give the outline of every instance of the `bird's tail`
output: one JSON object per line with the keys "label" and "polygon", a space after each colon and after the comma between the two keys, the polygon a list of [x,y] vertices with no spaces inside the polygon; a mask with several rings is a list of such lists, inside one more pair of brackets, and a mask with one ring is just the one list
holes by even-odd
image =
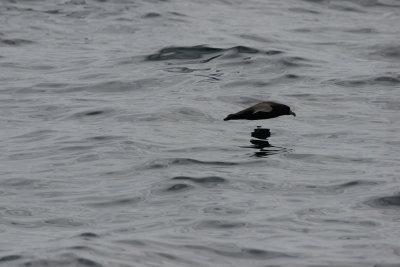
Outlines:
{"label": "bird's tail", "polygon": [[225,119],[224,117],[224,121],[226,121],[230,120],[235,119],[234,116],[234,114],[229,114]]}

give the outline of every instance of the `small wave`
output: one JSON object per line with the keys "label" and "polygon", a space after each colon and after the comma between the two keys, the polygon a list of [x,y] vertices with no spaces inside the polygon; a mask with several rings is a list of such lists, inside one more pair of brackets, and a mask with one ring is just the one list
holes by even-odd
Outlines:
{"label": "small wave", "polygon": [[317,15],[322,13],[320,12],[312,9],[306,8],[302,8],[297,7],[293,8],[289,8],[288,10],[293,12],[307,14],[313,14]]}
{"label": "small wave", "polygon": [[94,116],[103,114],[106,112],[103,110],[95,110],[93,111],[81,112],[76,114],[76,115],[74,116],[79,117]]}
{"label": "small wave", "polygon": [[96,202],[90,203],[87,205],[90,206],[100,208],[119,207],[129,205],[133,205],[138,203],[142,201],[144,199],[141,197],[123,197],[121,198],[115,199],[107,201]]}
{"label": "small wave", "polygon": [[86,225],[85,223],[77,221],[77,220],[70,218],[53,218],[55,219],[44,220],[42,224],[45,225],[49,226],[62,227],[81,227]]}
{"label": "small wave", "polygon": [[121,136],[105,135],[98,135],[100,136],[95,136],[87,138],[87,140],[92,141],[104,141],[117,140],[125,138]]}
{"label": "small wave", "polygon": [[175,109],[170,111],[171,112],[166,112],[161,114],[161,117],[167,119],[171,119],[174,121],[190,120],[201,121],[213,121],[214,119],[201,111],[193,108],[186,107],[182,107],[182,108]]}
{"label": "small wave", "polygon": [[194,187],[192,186],[187,184],[180,183],[176,184],[175,184],[171,186],[164,190],[167,192],[178,192],[185,191],[189,189],[191,189]]}
{"label": "small wave", "polygon": [[345,32],[353,33],[366,34],[373,34],[378,33],[377,30],[376,30],[372,28],[349,28],[351,29],[346,29]]}
{"label": "small wave", "polygon": [[305,77],[303,77],[295,74],[289,73],[288,73],[275,78],[273,78],[269,81],[271,85],[284,84],[290,83],[297,82],[303,78]]}
{"label": "small wave", "polygon": [[0,182],[0,186],[3,188],[17,188],[40,189],[44,189],[49,187],[48,182],[39,179],[19,178],[15,177],[17,178],[4,179]]}
{"label": "small wave", "polygon": [[362,12],[361,8],[372,8],[377,7],[400,8],[400,5],[396,4],[384,3],[386,2],[373,0],[371,1],[346,1],[340,2],[340,4],[335,1],[327,0],[304,0],[302,1],[307,2],[325,6],[329,8],[336,9],[342,11],[349,11]]}
{"label": "small wave", "polygon": [[285,154],[286,157],[292,159],[307,161],[309,163],[316,163],[320,164],[326,162],[333,162],[346,164],[361,163],[369,164],[374,162],[375,160],[372,158],[359,158],[340,156],[327,155],[317,154],[301,154],[293,153],[291,154]]}
{"label": "small wave", "polygon": [[60,14],[61,12],[61,10],[57,9],[49,9],[51,10],[46,10],[42,11],[43,13],[52,14]]}
{"label": "small wave", "polygon": [[286,258],[290,257],[291,258],[296,256],[287,253],[260,249],[248,248],[242,248],[234,246],[235,247],[221,247],[221,248],[212,245],[208,246],[192,245],[186,245],[185,248],[197,251],[202,251],[227,257],[234,258],[243,259],[262,260],[278,258]]}
{"label": "small wave", "polygon": [[201,58],[205,55],[213,54],[224,51],[224,49],[218,48],[214,48],[201,45],[186,47],[169,47],[161,49],[158,53],[153,54],[146,57],[147,60],[152,61],[170,60],[191,59],[197,59]]}
{"label": "small wave", "polygon": [[350,5],[352,4],[343,4],[345,3],[339,4],[335,3],[330,5],[330,8],[340,11],[351,12],[362,13],[366,13],[359,7],[355,7]]}
{"label": "small wave", "polygon": [[246,227],[248,224],[244,222],[240,222],[221,220],[205,220],[198,223],[194,226],[193,225],[193,229],[229,229]]}
{"label": "small wave", "polygon": [[70,87],[70,88],[59,90],[60,93],[78,92],[80,91],[113,93],[126,92],[144,89],[146,88],[153,87],[159,81],[156,79],[140,79],[133,81],[107,81],[99,83],[87,85]]}
{"label": "small wave", "polygon": [[152,121],[175,122],[189,121],[200,122],[209,122],[216,121],[217,119],[197,109],[193,108],[185,107],[180,107],[182,108],[177,108],[161,110],[157,111],[158,112],[147,113],[128,115],[122,115],[118,117],[118,121],[127,121],[131,122],[136,121],[148,121],[146,122]]}
{"label": "small wave", "polygon": [[[195,189],[198,185],[200,185],[207,188],[214,187],[222,183],[226,182],[226,180],[220,177],[214,177],[214,176],[198,178],[186,176],[178,176],[170,179],[173,183],[166,186],[162,185],[161,188],[162,186],[161,192],[165,192],[169,193],[174,192],[183,192],[189,190]],[[160,192],[161,191],[157,189],[157,191],[159,191]],[[159,185],[156,186],[159,187]]]}
{"label": "small wave", "polygon": [[308,66],[310,65],[305,62],[309,62],[309,60],[305,58],[301,57],[289,56],[287,57],[279,58],[278,63],[286,67],[295,67]]}
{"label": "small wave", "polygon": [[[61,151],[68,151],[73,152],[77,151],[78,152],[82,151],[86,151],[97,148],[93,145],[67,145],[69,146],[65,146],[58,149]],[[96,155],[90,155],[94,157],[93,159],[98,159],[98,156]],[[80,159],[83,160],[83,158]]]}
{"label": "small wave", "polygon": [[333,188],[347,188],[357,186],[371,185],[375,185],[379,184],[376,182],[368,181],[354,180],[356,181],[352,181],[340,184],[333,186]]}
{"label": "small wave", "polygon": [[216,176],[212,176],[199,178],[184,176],[178,176],[171,179],[172,180],[184,180],[196,183],[197,184],[199,184],[211,186],[222,183],[226,182],[226,179]]}
{"label": "small wave", "polygon": [[34,220],[36,221],[30,220],[29,221],[21,219],[14,219],[5,223],[13,226],[14,227],[29,229],[34,228],[46,228],[50,227],[67,228],[77,228],[87,226],[87,223],[82,222],[75,219],[69,218],[56,218],[40,220]]}
{"label": "small wave", "polygon": [[247,86],[258,87],[264,87],[271,86],[279,84],[285,84],[289,83],[298,82],[302,77],[295,74],[284,74],[284,75],[274,78],[272,78],[268,80],[263,80],[247,79],[249,80],[242,79],[230,82],[225,83],[223,87],[243,87]]}
{"label": "small wave", "polygon": [[87,258],[81,257],[69,253],[64,255],[63,255],[58,259],[42,259],[26,261],[23,265],[24,266],[34,267],[53,266],[65,266],[86,267],[102,267],[103,265],[93,260]]}
{"label": "small wave", "polygon": [[[266,37],[253,34],[239,34],[238,36],[243,39],[255,41],[263,43],[269,43],[274,42],[274,40]],[[274,50],[280,53],[282,53],[282,51]]]}
{"label": "small wave", "polygon": [[48,139],[55,135],[56,135],[57,131],[51,130],[36,130],[26,133],[22,134],[12,137],[14,139],[23,139],[24,141],[28,141],[30,142]]}
{"label": "small wave", "polygon": [[161,14],[159,13],[154,12],[150,12],[145,14],[141,17],[144,18],[156,18],[161,17]]}
{"label": "small wave", "polygon": [[385,208],[400,208],[400,193],[398,193],[398,194],[390,196],[379,197],[366,202],[366,204],[370,205],[371,206]]}
{"label": "small wave", "polygon": [[368,181],[354,180],[356,181],[352,181],[339,184],[335,185],[329,185],[325,186],[319,185],[307,185],[306,184],[305,189],[310,189],[314,191],[314,190],[321,193],[330,193],[337,194],[342,193],[347,190],[354,187],[365,186],[374,186],[379,184],[378,182]]}
{"label": "small wave", "polygon": [[19,46],[31,44],[36,42],[24,39],[4,39],[0,38],[0,45],[15,46]]}
{"label": "small wave", "polygon": [[191,73],[197,71],[206,71],[211,69],[196,69],[185,67],[170,67],[172,68],[168,68],[164,70],[168,72],[179,73]]}
{"label": "small wave", "polygon": [[222,215],[243,215],[247,214],[247,210],[246,209],[234,207],[234,203],[232,206],[232,207],[223,206],[219,205],[213,205],[202,209],[203,213],[207,214]]}
{"label": "small wave", "polygon": [[79,237],[86,238],[95,238],[99,237],[97,234],[89,232],[87,232],[79,234]]}
{"label": "small wave", "polygon": [[232,166],[240,164],[238,163],[233,162],[217,161],[206,161],[187,158],[174,158],[170,159],[160,159],[149,162],[150,163],[145,164],[147,170],[148,169],[153,169],[166,168],[174,166],[189,165],[195,164],[196,165],[206,165],[227,166]]}
{"label": "small wave", "polygon": [[6,255],[8,256],[4,256],[0,258],[0,264],[3,263],[11,261],[17,260],[22,258],[22,256],[18,255]]}
{"label": "small wave", "polygon": [[79,11],[70,11],[65,13],[67,18],[78,19],[83,19],[88,17],[91,13],[90,11],[86,10],[83,10]]}
{"label": "small wave", "polygon": [[[251,47],[243,46],[235,46],[227,49],[221,48],[217,48],[201,45],[195,45],[197,46],[179,47],[169,47],[161,49],[159,52],[147,56],[145,60],[152,61],[179,60],[193,60],[204,59],[198,62],[199,63],[205,63],[222,56],[225,55],[229,57],[236,57],[241,54],[253,54],[262,53],[268,55],[273,55],[282,53],[283,52],[278,50],[262,51]],[[206,56],[211,56],[208,58],[202,59]]]}
{"label": "small wave", "polygon": [[398,61],[400,58],[400,46],[396,46],[392,45],[394,46],[385,46],[373,47],[374,53],[373,51],[370,55],[374,58],[379,58],[388,60],[392,61]]}
{"label": "small wave", "polygon": [[387,86],[396,85],[400,84],[400,75],[396,74],[384,74],[386,75],[382,75],[374,77],[366,77],[353,79],[343,80],[334,79],[329,81],[337,85],[347,87],[355,87],[369,85],[378,85]]}
{"label": "small wave", "polygon": [[218,97],[218,100],[223,101],[221,102],[233,103],[241,105],[244,107],[246,106],[250,106],[259,103],[260,101],[258,98],[245,96],[239,96],[230,95],[226,96],[222,96]]}
{"label": "small wave", "polygon": [[9,209],[4,212],[6,213],[13,216],[24,217],[29,217],[33,215],[31,211],[27,210],[19,209]]}
{"label": "small wave", "polygon": [[375,103],[379,105],[380,107],[384,109],[393,111],[398,110],[396,111],[400,110],[400,101],[393,99],[376,99],[378,100],[371,101],[371,103]]}
{"label": "small wave", "polygon": [[85,117],[89,117],[101,115],[112,112],[109,110],[90,110],[92,111],[87,111],[79,112],[73,115],[73,117],[81,118]]}
{"label": "small wave", "polygon": [[337,226],[338,224],[353,225],[367,227],[375,227],[380,226],[380,224],[374,221],[370,220],[355,220],[337,219],[314,219],[311,221],[316,222],[328,223],[333,224]]}

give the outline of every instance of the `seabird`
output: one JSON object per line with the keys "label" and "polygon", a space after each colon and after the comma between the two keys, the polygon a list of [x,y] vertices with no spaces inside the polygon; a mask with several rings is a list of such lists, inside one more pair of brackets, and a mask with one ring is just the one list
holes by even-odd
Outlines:
{"label": "seabird", "polygon": [[237,120],[241,119],[252,120],[258,120],[274,118],[279,116],[286,115],[291,115],[296,116],[295,112],[292,112],[289,106],[282,104],[274,102],[269,101],[267,102],[262,102],[243,110],[233,114],[229,114],[223,121],[232,120]]}

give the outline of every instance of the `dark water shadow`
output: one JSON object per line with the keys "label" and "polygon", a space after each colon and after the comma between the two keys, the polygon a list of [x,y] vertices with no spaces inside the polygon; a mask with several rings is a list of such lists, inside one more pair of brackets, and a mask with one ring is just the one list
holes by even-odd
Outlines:
{"label": "dark water shadow", "polygon": [[295,258],[299,256],[297,255],[278,251],[266,250],[259,248],[234,247],[221,246],[217,244],[210,244],[209,246],[195,245],[185,245],[184,247],[185,249],[194,250],[194,251],[212,255],[213,254],[226,257],[238,259],[264,260],[267,260],[279,258]]}
{"label": "dark water shadow", "polygon": [[378,208],[400,208],[400,192],[398,193],[393,195],[378,197],[372,199],[365,202],[367,205]]}
{"label": "dark water shadow", "polygon": [[372,77],[359,77],[343,79],[333,79],[326,82],[331,83],[332,83],[339,86],[348,87],[354,87],[377,86],[397,86],[400,82],[400,75],[395,73],[386,73]]}
{"label": "dark water shadow", "polygon": [[166,47],[160,50],[156,53],[146,56],[146,61],[161,61],[180,60],[184,60],[188,63],[206,63],[211,61],[222,56],[225,58],[236,58],[251,54],[259,54],[270,55],[268,56],[279,54],[284,52],[276,50],[261,51],[255,48],[243,46],[236,46],[228,48],[223,48],[211,47],[203,45],[194,45],[196,46],[176,47]]}
{"label": "dark water shadow", "polygon": [[289,152],[291,150],[283,147],[275,146],[271,145],[268,139],[271,136],[270,129],[262,128],[259,126],[256,127],[251,134],[252,139],[250,139],[251,146],[243,146],[243,148],[252,148],[258,150],[252,154],[253,157],[257,157],[259,158],[266,157],[277,154]]}
{"label": "dark water shadow", "polygon": [[189,59],[197,59],[201,58],[206,55],[213,54],[224,51],[224,49],[218,48],[209,47],[198,45],[199,46],[185,47],[168,47],[161,49],[158,53],[152,54],[146,57],[147,60],[152,61],[172,60]]}
{"label": "dark water shadow", "polygon": [[24,39],[6,39],[0,38],[0,46],[12,46],[16,47],[17,46],[21,46],[35,43],[35,42],[30,40]]}

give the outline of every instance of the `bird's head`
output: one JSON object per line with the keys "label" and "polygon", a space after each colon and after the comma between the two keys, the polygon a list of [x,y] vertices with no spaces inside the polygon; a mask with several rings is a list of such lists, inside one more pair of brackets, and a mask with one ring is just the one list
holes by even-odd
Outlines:
{"label": "bird's head", "polygon": [[283,110],[283,114],[287,115],[291,115],[296,116],[296,114],[292,111],[291,111],[290,107],[285,105]]}

